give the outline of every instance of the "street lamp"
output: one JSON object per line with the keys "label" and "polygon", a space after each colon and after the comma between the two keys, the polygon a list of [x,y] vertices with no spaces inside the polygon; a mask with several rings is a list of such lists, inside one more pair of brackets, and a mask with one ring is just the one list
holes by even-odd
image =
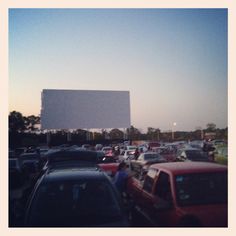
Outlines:
{"label": "street lamp", "polygon": [[177,124],[175,121],[172,126],[172,140],[174,140],[174,128]]}

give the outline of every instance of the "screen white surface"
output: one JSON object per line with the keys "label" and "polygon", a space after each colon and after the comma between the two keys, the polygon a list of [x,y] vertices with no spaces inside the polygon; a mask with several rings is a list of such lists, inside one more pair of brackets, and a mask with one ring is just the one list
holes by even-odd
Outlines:
{"label": "screen white surface", "polygon": [[100,129],[107,128],[126,128],[130,127],[130,100],[129,91],[109,91],[87,90],[62,90],[44,89],[42,92],[41,121],[41,129],[91,129],[96,128]]}

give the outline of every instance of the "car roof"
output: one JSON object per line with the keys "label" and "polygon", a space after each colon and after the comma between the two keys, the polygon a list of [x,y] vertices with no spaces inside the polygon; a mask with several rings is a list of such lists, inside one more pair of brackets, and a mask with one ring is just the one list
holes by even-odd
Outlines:
{"label": "car roof", "polygon": [[49,164],[48,168],[51,169],[61,169],[59,168],[63,169],[76,168],[80,169],[81,168],[87,168],[91,169],[89,168],[96,169],[98,167],[97,164],[98,163],[95,163],[83,161],[70,160],[68,161],[63,161],[53,162]]}
{"label": "car roof", "polygon": [[150,155],[151,154],[152,155],[157,155],[157,156],[161,155],[156,152],[150,151],[147,152],[139,154],[142,155]]}
{"label": "car roof", "polygon": [[181,148],[178,150],[183,151],[203,151],[201,149],[193,147],[183,147],[185,148]]}
{"label": "car roof", "polygon": [[67,149],[63,150],[59,150],[51,151],[44,156],[44,158],[47,158],[49,162],[67,161],[71,160],[70,161],[74,160],[75,161],[84,161],[96,163],[98,159],[98,154],[96,151],[84,150]]}
{"label": "car roof", "polygon": [[60,181],[84,179],[92,179],[96,180],[107,179],[107,177],[104,172],[103,172],[99,169],[91,167],[92,168],[88,167],[87,168],[83,167],[83,168],[76,167],[73,168],[51,169],[47,171],[44,175],[44,179],[43,181],[49,182]]}
{"label": "car roof", "polygon": [[227,171],[227,167],[226,166],[214,163],[206,162],[167,162],[169,163],[164,163],[154,164],[150,166],[151,169],[166,170],[164,171],[170,172],[174,174],[184,174],[193,173],[208,172],[223,171]]}
{"label": "car roof", "polygon": [[35,158],[36,157],[37,158],[41,156],[37,153],[35,152],[33,153],[22,153],[20,156],[20,158],[28,158],[26,157],[31,158]]}

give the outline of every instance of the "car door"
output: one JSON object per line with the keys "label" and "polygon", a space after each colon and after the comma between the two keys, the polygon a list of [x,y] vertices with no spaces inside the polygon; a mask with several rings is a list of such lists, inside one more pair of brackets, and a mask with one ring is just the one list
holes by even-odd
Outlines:
{"label": "car door", "polygon": [[152,210],[154,202],[153,189],[155,181],[156,173],[157,175],[157,170],[151,169],[150,169],[147,174],[144,181],[142,194],[141,197],[139,204],[140,208],[140,210],[145,217],[150,223],[151,225],[155,225],[155,223],[152,218]]}
{"label": "car door", "polygon": [[143,181],[140,181],[140,180],[138,175],[134,175],[134,176],[128,179],[127,188],[128,193],[132,198],[136,204],[139,204],[141,202],[141,198],[143,185]]}
{"label": "car door", "polygon": [[148,191],[150,190],[144,186],[143,197],[143,202],[142,206],[143,210],[148,217],[150,221],[153,225],[158,226],[164,226],[171,225],[172,220],[173,216],[173,201],[171,189],[170,180],[169,174],[166,173],[162,171],[160,171],[157,175],[153,182],[153,184],[152,191]]}
{"label": "car door", "polygon": [[156,180],[153,192],[154,198],[152,212],[152,216],[155,220],[156,224],[160,226],[168,226],[172,225],[174,217],[175,217],[175,211],[173,201],[173,193],[170,180],[170,175],[164,171],[160,171]]}

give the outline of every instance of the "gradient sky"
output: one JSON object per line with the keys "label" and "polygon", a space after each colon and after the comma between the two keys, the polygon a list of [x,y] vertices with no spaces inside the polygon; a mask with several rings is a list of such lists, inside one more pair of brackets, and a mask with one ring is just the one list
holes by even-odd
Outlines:
{"label": "gradient sky", "polygon": [[175,130],[193,130],[197,127],[206,128],[206,124],[212,122],[219,128],[227,127],[227,23],[227,9],[9,9],[9,111],[17,110],[24,115],[39,115],[41,103],[41,90],[46,89],[126,90],[130,91],[131,113],[131,124],[145,132],[148,127],[159,128],[163,131],[172,129],[173,123],[176,122]]}

